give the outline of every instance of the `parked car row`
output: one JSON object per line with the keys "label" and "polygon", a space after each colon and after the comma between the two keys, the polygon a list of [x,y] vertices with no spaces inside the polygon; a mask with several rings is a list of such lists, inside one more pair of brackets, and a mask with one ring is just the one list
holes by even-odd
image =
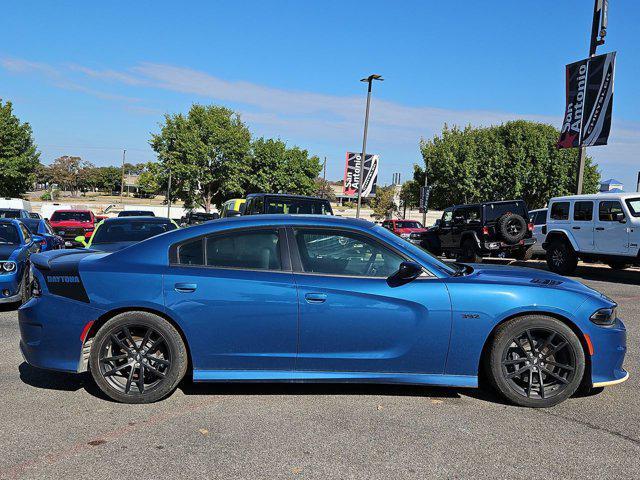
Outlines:
{"label": "parked car row", "polygon": [[528,211],[526,204],[521,200],[491,202],[469,205],[458,205],[445,209],[441,218],[430,228],[425,228],[418,222],[406,220],[385,220],[382,225],[389,230],[436,255],[443,255],[464,262],[477,263],[487,256],[528,260],[537,256],[545,257],[550,271],[567,275],[574,271],[579,260],[590,262],[600,261],[615,269],[621,269],[640,264],[640,193],[602,193],[593,195],[568,196],[550,199],[548,208]]}

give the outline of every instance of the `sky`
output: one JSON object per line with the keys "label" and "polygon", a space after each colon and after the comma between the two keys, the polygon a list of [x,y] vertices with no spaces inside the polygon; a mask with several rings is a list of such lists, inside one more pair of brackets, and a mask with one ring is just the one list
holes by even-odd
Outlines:
{"label": "sky", "polygon": [[[167,113],[187,112],[192,103],[221,104],[238,111],[255,136],[276,137],[327,160],[327,179],[336,180],[343,176],[345,152],[361,150],[366,86],[358,80],[374,72],[383,75],[385,81],[374,83],[367,152],[380,154],[380,183],[390,183],[393,172],[401,172],[403,181],[410,178],[414,163],[422,164],[418,141],[438,135],[444,124],[486,126],[520,118],[546,122],[560,128],[564,112],[565,64],[587,57],[593,4],[592,0],[396,1],[137,1],[83,2],[34,0],[4,4],[0,18],[0,98],[13,102],[15,115],[31,124],[43,164],[63,155],[77,155],[97,165],[120,165],[124,148],[129,162],[136,163],[156,160],[148,142]],[[610,0],[609,28],[605,43],[597,53],[617,51],[612,133],[608,145],[587,149],[599,165],[603,179],[616,178],[634,191],[640,164],[640,96],[637,91],[640,74],[640,52],[637,26],[640,22],[640,3],[636,0]]]}

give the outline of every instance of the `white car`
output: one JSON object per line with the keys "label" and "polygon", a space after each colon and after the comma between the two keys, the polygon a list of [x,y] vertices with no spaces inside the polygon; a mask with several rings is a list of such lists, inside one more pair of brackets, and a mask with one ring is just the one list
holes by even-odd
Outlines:
{"label": "white car", "polygon": [[569,274],[574,271],[579,259],[601,261],[616,269],[623,269],[633,265],[640,265],[640,193],[604,193],[553,198],[549,202],[546,226],[542,231],[547,235],[542,247],[546,250],[547,263],[551,271],[562,274]]}
{"label": "white car", "polygon": [[546,224],[547,214],[548,210],[545,208],[543,209],[529,210],[529,223],[533,224],[533,230],[532,234],[536,241],[531,247],[530,257],[545,256],[546,253],[542,246],[547,235],[543,232],[543,228]]}

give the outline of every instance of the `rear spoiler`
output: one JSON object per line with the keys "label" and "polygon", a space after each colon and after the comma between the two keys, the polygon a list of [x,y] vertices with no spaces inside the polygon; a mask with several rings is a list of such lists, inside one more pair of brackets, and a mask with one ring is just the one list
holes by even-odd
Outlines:
{"label": "rear spoiler", "polygon": [[60,259],[73,260],[72,258],[63,258],[66,257],[77,256],[81,257],[74,260],[78,260],[92,253],[104,253],[97,250],[89,249],[78,249],[76,250],[71,249],[67,250],[55,250],[47,252],[35,254],[30,257],[31,263],[39,269],[42,270],[51,270],[53,262]]}

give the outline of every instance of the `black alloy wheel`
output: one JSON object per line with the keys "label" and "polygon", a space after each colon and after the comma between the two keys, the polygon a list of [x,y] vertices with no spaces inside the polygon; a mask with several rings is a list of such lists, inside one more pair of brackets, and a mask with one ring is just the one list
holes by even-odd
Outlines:
{"label": "black alloy wheel", "polygon": [[519,405],[533,407],[548,407],[561,402],[573,394],[580,385],[584,371],[585,360],[583,348],[574,332],[565,324],[554,318],[539,316],[526,316],[506,324],[498,331],[491,352],[490,376],[494,385],[506,398]]}
{"label": "black alloy wheel", "polygon": [[186,372],[187,362],[186,349],[180,335],[169,322],[148,312],[127,312],[114,317],[102,326],[96,335],[91,349],[90,364],[91,373],[96,383],[104,393],[115,400],[127,403],[149,403],[163,398],[173,391]]}
{"label": "black alloy wheel", "polygon": [[463,241],[461,248],[461,252],[458,261],[462,262],[473,263],[478,263],[482,262],[482,256],[478,252],[477,247],[475,242],[472,238],[468,238]]}

